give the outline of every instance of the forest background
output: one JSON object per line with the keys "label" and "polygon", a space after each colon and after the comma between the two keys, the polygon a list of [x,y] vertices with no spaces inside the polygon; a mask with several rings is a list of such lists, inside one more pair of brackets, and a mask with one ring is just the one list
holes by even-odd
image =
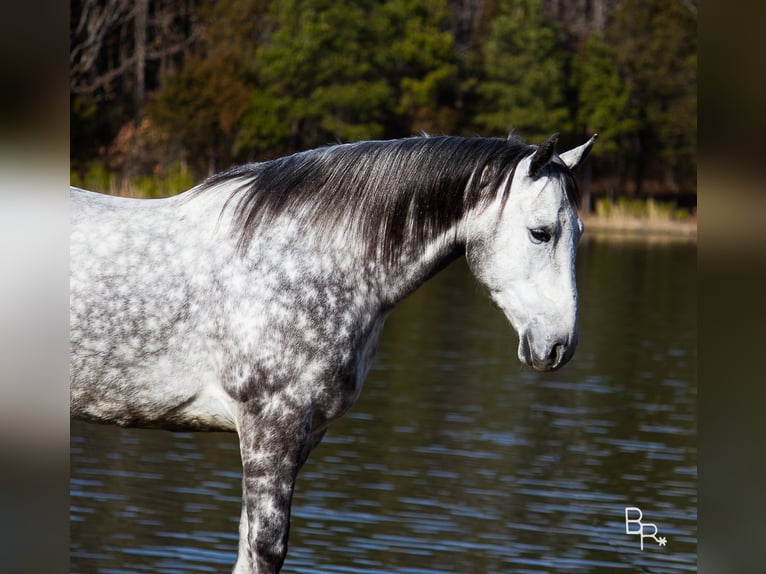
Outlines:
{"label": "forest background", "polygon": [[70,85],[71,183],[100,191],[155,197],[183,191],[212,173],[241,162],[262,160],[313,147],[347,141],[404,137],[422,132],[505,137],[511,130],[533,144],[558,131],[561,150],[579,144],[596,131],[600,136],[596,152],[581,177],[586,210],[609,211],[617,206],[648,205],[674,219],[687,219],[696,213],[697,70],[697,0],[164,0],[73,0],[70,15]]}

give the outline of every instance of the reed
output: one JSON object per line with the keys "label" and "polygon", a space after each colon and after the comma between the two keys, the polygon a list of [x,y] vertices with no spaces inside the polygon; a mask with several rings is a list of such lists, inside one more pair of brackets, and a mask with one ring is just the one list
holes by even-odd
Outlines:
{"label": "reed", "polygon": [[594,214],[584,217],[587,226],[591,229],[599,229],[623,231],[639,231],[680,233],[686,235],[696,235],[696,218],[694,214],[671,203],[657,201],[651,198],[646,200],[621,197],[614,201],[604,198],[597,200]]}
{"label": "reed", "polygon": [[186,165],[180,162],[173,163],[159,173],[148,175],[141,175],[130,177],[118,177],[116,173],[109,171],[100,161],[94,161],[89,166],[87,171],[81,176],[77,171],[70,171],[70,184],[81,188],[117,196],[141,198],[157,198],[171,196],[187,190],[194,186],[197,182]]}

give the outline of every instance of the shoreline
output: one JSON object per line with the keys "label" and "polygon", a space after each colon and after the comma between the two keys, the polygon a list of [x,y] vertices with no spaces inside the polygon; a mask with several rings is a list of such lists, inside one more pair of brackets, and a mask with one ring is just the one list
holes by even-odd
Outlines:
{"label": "shoreline", "polygon": [[618,237],[633,237],[638,238],[649,237],[697,242],[697,221],[695,217],[685,221],[680,221],[665,219],[660,220],[645,218],[617,217],[601,217],[594,214],[581,216],[585,226],[585,235],[591,234],[599,236]]}

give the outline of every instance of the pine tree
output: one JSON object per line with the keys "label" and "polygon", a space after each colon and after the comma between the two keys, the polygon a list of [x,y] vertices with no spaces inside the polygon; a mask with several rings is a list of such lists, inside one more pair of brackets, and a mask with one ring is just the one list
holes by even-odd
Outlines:
{"label": "pine tree", "polygon": [[374,35],[370,15],[376,3],[368,0],[360,2],[342,2],[335,0],[289,0],[272,3],[269,15],[273,28],[270,40],[260,49],[257,56],[258,84],[251,97],[238,142],[238,146],[276,153],[296,150],[330,143],[334,140],[350,140],[379,137],[383,134],[383,110],[391,106],[392,91],[373,66]]}
{"label": "pine tree", "polygon": [[623,190],[627,172],[628,161],[641,125],[630,86],[621,75],[616,65],[614,52],[598,34],[592,34],[586,41],[582,50],[575,59],[573,69],[573,82],[577,96],[576,120],[577,130],[581,136],[587,136],[593,133],[598,133],[600,137],[598,145],[600,164],[610,166],[602,176],[606,176],[611,171],[618,179],[617,187]]}
{"label": "pine tree", "polygon": [[676,186],[683,180],[694,179],[696,148],[696,117],[697,113],[696,82],[697,57],[696,12],[690,5],[672,0],[625,0],[615,12],[612,24],[607,28],[606,39],[613,48],[617,65],[633,92],[632,100],[641,121],[636,144],[636,186],[640,192],[643,179],[663,180],[664,185]]}
{"label": "pine tree", "polygon": [[500,4],[500,13],[492,23],[489,37],[483,49],[483,67],[484,77],[477,89],[479,96],[479,109],[475,120],[480,127],[497,134],[512,130],[518,132],[528,139],[541,139],[555,132],[566,132],[572,128],[565,98],[566,84],[563,53],[558,48],[555,30],[542,14],[540,0],[502,0]]}
{"label": "pine tree", "polygon": [[390,0],[381,7],[380,39],[377,57],[380,62],[380,68],[389,79],[389,83],[396,94],[395,120],[396,133],[391,135],[407,135],[418,131],[435,132],[452,132],[457,122],[455,103],[457,88],[457,61],[454,38],[450,28],[450,12],[445,0]]}
{"label": "pine tree", "polygon": [[576,122],[580,132],[584,134],[599,133],[599,154],[611,154],[624,150],[625,140],[635,134],[639,124],[635,111],[631,105],[632,92],[631,88],[620,75],[615,62],[613,52],[598,34],[593,34],[587,39],[582,51],[575,60],[573,78],[578,102]]}
{"label": "pine tree", "polygon": [[270,40],[258,53],[258,86],[251,97],[238,142],[240,147],[275,153],[296,150],[332,142],[397,136],[421,129],[449,129],[454,124],[452,98],[455,72],[453,40],[449,28],[449,13],[444,0],[392,0],[386,1],[291,0],[272,3],[270,15],[273,31]]}

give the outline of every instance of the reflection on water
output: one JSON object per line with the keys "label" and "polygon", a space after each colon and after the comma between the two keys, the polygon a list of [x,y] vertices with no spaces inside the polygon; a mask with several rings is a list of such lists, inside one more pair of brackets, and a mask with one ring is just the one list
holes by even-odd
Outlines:
{"label": "reflection on water", "polygon": [[[452,266],[411,297],[390,318],[362,395],[351,413],[334,425],[301,472],[294,501],[290,548],[283,572],[307,573],[572,572],[696,572],[696,262],[694,246],[585,241],[579,254],[580,344],[574,359],[560,372],[541,374],[521,366],[516,358],[517,337],[500,313],[490,304],[461,262]],[[235,434],[174,433],[95,426],[73,421],[71,444],[71,572],[224,572],[230,570],[236,555],[241,486],[239,455]],[[649,538],[641,552],[638,536],[625,534],[625,506],[639,507],[668,543],[663,548]]]}

